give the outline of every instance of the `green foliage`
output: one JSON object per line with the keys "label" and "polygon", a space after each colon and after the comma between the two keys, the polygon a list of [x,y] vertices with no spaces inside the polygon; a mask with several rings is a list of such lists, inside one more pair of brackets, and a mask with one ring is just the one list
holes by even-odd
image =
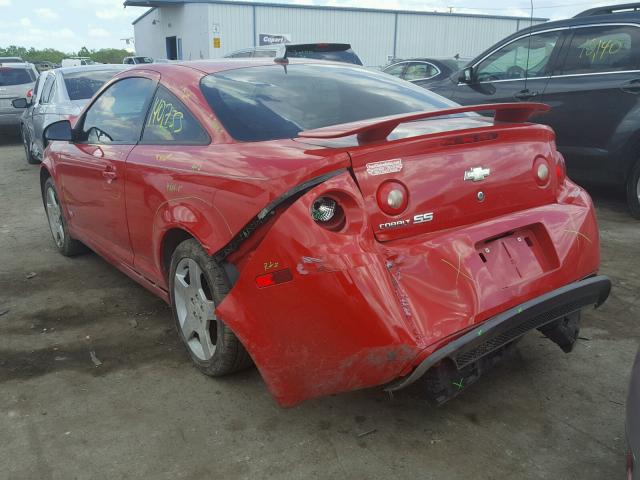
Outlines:
{"label": "green foliage", "polygon": [[83,46],[78,52],[72,52],[66,53],[50,48],[37,50],[32,47],[28,49],[24,47],[20,47],[13,45],[4,48],[0,47],[0,56],[18,56],[29,62],[47,61],[58,64],[65,58],[80,56],[81,57],[89,57],[94,61],[100,63],[122,63],[124,57],[131,55],[131,53],[123,49],[105,48],[97,50],[94,49],[90,50]]}

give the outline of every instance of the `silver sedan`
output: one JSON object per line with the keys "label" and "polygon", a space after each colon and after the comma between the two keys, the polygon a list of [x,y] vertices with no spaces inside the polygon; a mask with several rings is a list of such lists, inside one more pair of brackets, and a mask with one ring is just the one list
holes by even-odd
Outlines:
{"label": "silver sedan", "polygon": [[27,162],[33,164],[40,163],[46,144],[43,133],[46,127],[52,123],[79,114],[82,109],[106,81],[119,72],[131,67],[125,65],[92,65],[60,68],[44,72],[38,77],[31,100],[19,99],[13,101],[14,108],[24,109],[20,126]]}

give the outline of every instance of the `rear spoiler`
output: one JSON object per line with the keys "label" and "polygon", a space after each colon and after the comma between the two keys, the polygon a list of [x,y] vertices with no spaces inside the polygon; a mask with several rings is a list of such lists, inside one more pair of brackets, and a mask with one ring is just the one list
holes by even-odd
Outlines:
{"label": "rear spoiler", "polygon": [[488,111],[495,111],[494,122],[522,123],[527,121],[533,113],[550,111],[550,106],[540,103],[525,102],[521,103],[507,103],[487,104],[464,106],[439,110],[386,116],[303,131],[298,134],[298,137],[320,139],[326,139],[339,138],[358,134],[358,139],[361,144],[382,141],[400,124],[423,119],[457,114],[469,112]]}

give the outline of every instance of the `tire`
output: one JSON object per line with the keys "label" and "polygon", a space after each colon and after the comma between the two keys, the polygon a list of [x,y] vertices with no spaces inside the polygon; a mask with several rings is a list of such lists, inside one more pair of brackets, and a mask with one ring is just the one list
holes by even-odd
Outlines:
{"label": "tire", "polygon": [[87,251],[87,247],[83,244],[70,236],[62,209],[58,200],[58,196],[52,179],[50,176],[45,182],[42,193],[44,206],[53,240],[57,249],[62,255],[70,257],[83,253]]}
{"label": "tire", "polygon": [[31,147],[31,141],[30,137],[28,133],[25,129],[25,126],[23,125],[20,130],[21,130],[21,136],[23,144],[25,151],[25,156],[28,164],[32,164],[32,165],[41,163],[33,154]]}
{"label": "tire", "polygon": [[633,168],[627,180],[626,191],[627,189],[627,201],[630,212],[633,217],[640,220],[640,161],[638,161]]}
{"label": "tire", "polygon": [[228,326],[215,317],[214,310],[230,290],[230,285],[224,270],[211,259],[196,240],[190,239],[180,243],[172,255],[169,280],[172,311],[177,331],[187,350],[195,366],[203,373],[209,376],[221,376],[244,369],[252,365],[252,360],[239,340]]}

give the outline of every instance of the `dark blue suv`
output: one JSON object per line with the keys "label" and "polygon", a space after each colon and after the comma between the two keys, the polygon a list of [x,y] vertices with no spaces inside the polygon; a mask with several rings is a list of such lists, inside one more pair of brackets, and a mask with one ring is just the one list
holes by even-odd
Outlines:
{"label": "dark blue suv", "polygon": [[470,62],[464,69],[428,87],[433,91],[463,105],[515,101],[534,101],[548,103],[552,111],[534,117],[533,121],[550,125],[556,131],[558,148],[565,157],[570,176],[579,183],[624,186],[630,210],[634,217],[640,218],[640,3],[590,9],[570,19],[541,24],[515,33],[492,47]]}

